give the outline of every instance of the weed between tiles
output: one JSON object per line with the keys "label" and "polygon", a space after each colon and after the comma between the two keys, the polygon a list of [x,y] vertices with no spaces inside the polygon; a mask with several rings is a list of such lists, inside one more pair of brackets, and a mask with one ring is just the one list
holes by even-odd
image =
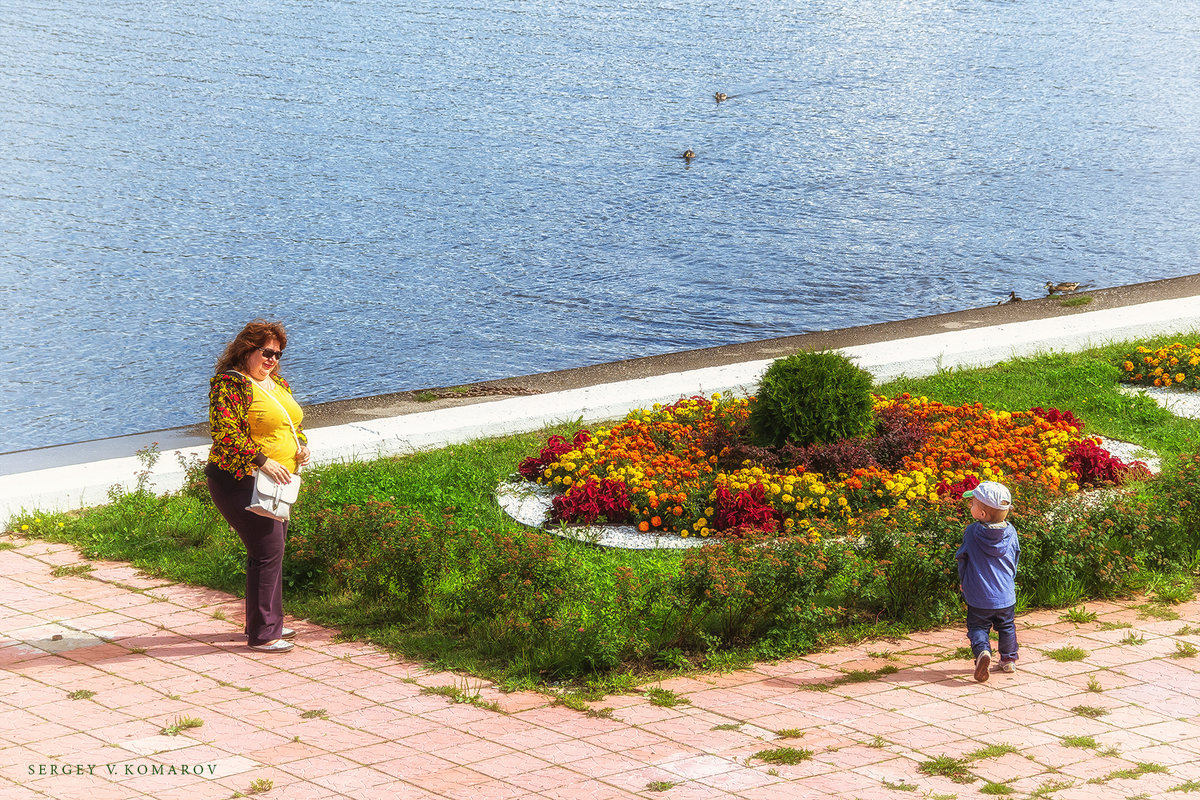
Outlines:
{"label": "weed between tiles", "polygon": [[74,700],[89,699],[97,694],[93,690],[82,689],[69,692],[67,695],[68,699]]}
{"label": "weed between tiles", "polygon": [[750,760],[758,760],[767,763],[785,765],[795,765],[812,758],[813,754],[812,750],[787,747],[757,751]]}
{"label": "weed between tiles", "polygon": [[203,726],[203,721],[197,718],[191,717],[178,717],[173,723],[163,728],[160,732],[163,735],[173,736],[177,735],[185,730],[201,727]]}
{"label": "weed between tiles", "polygon": [[1176,648],[1174,652],[1169,657],[1178,659],[1195,657],[1200,651],[1193,643],[1176,640],[1175,643]]}
{"label": "weed between tiles", "polygon": [[1061,662],[1071,662],[1084,660],[1088,656],[1088,652],[1076,646],[1063,646],[1063,647],[1047,650],[1043,650],[1042,654],[1053,660]]}
{"label": "weed between tiles", "polygon": [[969,771],[965,760],[943,755],[922,763],[918,767],[918,771],[925,775],[946,777],[956,783],[968,784],[978,779]]}
{"label": "weed between tiles", "polygon": [[645,690],[645,694],[651,704],[656,706],[665,707],[674,707],[679,705],[690,704],[690,700],[677,694],[671,690],[658,687],[653,687]]}
{"label": "weed between tiles", "polygon": [[1110,713],[1107,709],[1083,705],[1077,705],[1070,709],[1071,712],[1080,716],[1095,719]]}

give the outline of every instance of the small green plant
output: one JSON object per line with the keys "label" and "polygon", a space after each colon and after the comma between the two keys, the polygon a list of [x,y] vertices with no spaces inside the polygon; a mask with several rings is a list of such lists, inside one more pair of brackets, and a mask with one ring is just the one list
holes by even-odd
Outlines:
{"label": "small green plant", "polygon": [[1060,300],[1058,304],[1062,307],[1077,307],[1089,304],[1093,301],[1093,297],[1086,295],[1077,295]]}
{"label": "small green plant", "polygon": [[15,543],[8,541],[0,541],[0,550],[12,550],[17,548],[17,545]]}
{"label": "small green plant", "polygon": [[763,375],[758,393],[751,407],[749,422],[755,437],[762,445],[781,446],[788,442],[798,445],[829,443],[870,434],[873,424],[872,377],[839,352],[804,352],[774,361]]}
{"label": "small green plant", "polygon": [[1145,644],[1145,639],[1144,635],[1131,631],[1119,641],[1119,644],[1134,646],[1139,646]]}
{"label": "small green plant", "polygon": [[896,654],[889,650],[885,650],[881,651],[868,652],[868,656],[872,658],[882,659],[891,661],[898,660]]}
{"label": "small green plant", "polygon": [[1065,736],[1060,740],[1062,745],[1066,747],[1095,749],[1099,746],[1095,739],[1091,736],[1079,735],[1081,736]]}
{"label": "small green plant", "polygon": [[145,654],[149,651],[144,647],[133,647],[128,649],[131,654]]}
{"label": "small green plant", "polygon": [[1099,630],[1106,631],[1125,629],[1131,628],[1132,624],[1128,622],[1118,622],[1102,621],[1099,626]]}
{"label": "small green plant", "polygon": [[713,726],[710,730],[739,730],[744,723],[724,723]]}
{"label": "small green plant", "polygon": [[1200,635],[1200,628],[1189,624],[1185,624],[1176,631],[1175,635],[1179,636]]}
{"label": "small green plant", "polygon": [[777,737],[790,739],[801,738],[804,734],[803,730],[796,728],[789,728],[787,729],[782,729],[775,732]]}
{"label": "small green plant", "polygon": [[996,758],[1006,754],[1019,753],[1017,748],[1008,744],[993,744],[975,751],[964,756],[964,761],[972,761],[989,758]]}
{"label": "small green plant", "polygon": [[253,795],[270,791],[274,785],[272,780],[260,778],[252,781],[248,789],[248,793]]}
{"label": "small green plant", "polygon": [[68,693],[67,697],[72,700],[90,699],[91,697],[95,696],[96,692],[85,689],[81,689]]}
{"label": "small green plant", "polygon": [[74,576],[76,577],[85,575],[95,568],[90,564],[76,564],[74,565],[67,565],[56,567],[51,573],[52,577],[58,578]]}
{"label": "small green plant", "polygon": [[1075,646],[1064,646],[1059,648],[1042,651],[1044,655],[1058,662],[1071,662],[1084,660],[1088,655],[1087,651]]}
{"label": "small green plant", "polygon": [[201,727],[203,725],[203,721],[197,718],[191,717],[177,717],[175,721],[160,731],[161,735],[175,736],[185,730]]}
{"label": "small green plant", "polygon": [[212,612],[211,616],[214,620],[221,621],[227,621],[228,617],[222,609],[217,609]]}
{"label": "small green plant", "polygon": [[887,746],[888,742],[882,736],[877,734],[873,738],[866,746],[877,749],[881,749]]}
{"label": "small green plant", "polygon": [[1012,794],[1014,790],[1011,787],[1004,783],[993,782],[989,781],[979,788],[979,793],[987,795],[1007,795]]}
{"label": "small green plant", "polygon": [[812,758],[813,754],[812,750],[785,747],[766,750],[762,750],[755,753],[751,758],[767,763],[789,765],[794,765]]}
{"label": "small green plant", "polygon": [[1150,594],[1156,603],[1176,605],[1194,599],[1196,595],[1196,587],[1194,578],[1189,574],[1156,576],[1149,588]]}
{"label": "small green plant", "polygon": [[1088,718],[1095,719],[1108,714],[1110,712],[1106,709],[1083,705],[1078,705],[1069,709],[1074,713]]}
{"label": "small green plant", "polygon": [[922,763],[918,766],[918,770],[926,775],[946,777],[955,782],[964,784],[973,782],[977,779],[967,768],[965,760],[957,759],[944,755]]}
{"label": "small green plant", "polygon": [[1032,798],[1046,798],[1056,792],[1070,788],[1074,786],[1074,781],[1057,781],[1051,780],[1043,783],[1029,796]]}
{"label": "small green plant", "polygon": [[442,696],[454,703],[466,703],[482,709],[501,713],[505,713],[497,702],[483,700],[481,692],[481,684],[472,690],[468,681],[464,681],[464,687],[460,688],[455,685],[446,685],[430,687],[424,687],[420,688],[420,694]]}
{"label": "small green plant", "polygon": [[1176,620],[1180,618],[1180,614],[1159,601],[1154,603],[1149,603],[1138,606],[1138,614],[1141,619],[1151,618],[1165,621]]}
{"label": "small green plant", "polygon": [[1094,675],[1093,675],[1088,678],[1087,690],[1094,693],[1099,693],[1103,691],[1102,686]]}
{"label": "small green plant", "polygon": [[653,687],[646,690],[645,694],[652,705],[663,707],[673,707],[685,704],[690,704],[690,700],[677,694],[671,690],[658,687]]}
{"label": "small green plant", "polygon": [[896,783],[886,780],[882,781],[883,786],[889,790],[911,792],[916,791],[919,787],[913,784],[909,784],[902,782]]}
{"label": "small green plant", "polygon": [[1200,792],[1200,781],[1194,780],[1189,780],[1172,787],[1167,791],[1178,792]]}
{"label": "small green plant", "polygon": [[414,398],[417,402],[426,403],[431,402],[439,398],[435,392],[427,390],[416,392]]}
{"label": "small green plant", "polygon": [[1061,620],[1078,624],[1088,623],[1096,621],[1098,616],[1096,612],[1088,612],[1085,607],[1081,607],[1073,608],[1064,613],[1060,617]]}
{"label": "small green plant", "polygon": [[1175,652],[1171,653],[1170,657],[1178,659],[1195,657],[1200,652],[1195,645],[1187,642],[1176,640],[1175,644],[1176,648]]}
{"label": "small green plant", "polygon": [[1118,770],[1111,772],[1102,778],[1089,780],[1089,783],[1095,782],[1100,783],[1115,779],[1136,779],[1146,774],[1165,774],[1169,773],[1168,767],[1151,762],[1137,762],[1134,767],[1130,769]]}
{"label": "small green plant", "polygon": [[604,707],[599,709],[595,709],[589,708],[585,711],[585,715],[590,718],[597,718],[612,719],[614,714],[615,709],[611,707]]}
{"label": "small green plant", "polygon": [[647,785],[646,790],[653,792],[661,792],[666,791],[677,785],[675,782],[663,781],[652,781]]}
{"label": "small green plant", "polygon": [[323,709],[307,710],[300,714],[301,718],[305,719],[324,718],[327,716],[327,710],[322,708]]}

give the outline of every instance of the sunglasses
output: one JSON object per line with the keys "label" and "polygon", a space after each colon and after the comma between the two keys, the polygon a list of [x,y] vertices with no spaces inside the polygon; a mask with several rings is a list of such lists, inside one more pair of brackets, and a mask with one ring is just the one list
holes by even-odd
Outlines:
{"label": "sunglasses", "polygon": [[278,361],[281,357],[284,351],[280,350],[275,350],[263,347],[255,348],[260,351],[264,359]]}

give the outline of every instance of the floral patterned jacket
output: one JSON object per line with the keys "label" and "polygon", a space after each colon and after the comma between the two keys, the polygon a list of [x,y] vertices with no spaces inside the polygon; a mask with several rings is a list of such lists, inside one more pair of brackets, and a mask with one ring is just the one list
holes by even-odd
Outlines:
{"label": "floral patterned jacket", "polygon": [[[251,438],[248,415],[253,398],[252,384],[248,378],[236,373],[220,373],[211,378],[209,398],[209,421],[213,443],[207,460],[237,478],[243,478],[266,462],[266,456],[260,452]],[[290,393],[290,386],[283,378],[272,375],[273,380]],[[302,444],[307,444],[307,439],[301,425],[297,425],[298,438]]]}

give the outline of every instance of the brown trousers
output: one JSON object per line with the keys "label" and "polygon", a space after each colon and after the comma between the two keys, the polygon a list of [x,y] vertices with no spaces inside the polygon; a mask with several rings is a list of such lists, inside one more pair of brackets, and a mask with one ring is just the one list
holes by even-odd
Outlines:
{"label": "brown trousers", "polygon": [[245,632],[251,645],[263,644],[279,638],[283,627],[282,588],[282,564],[288,523],[261,516],[245,510],[252,493],[253,475],[238,479],[210,462],[205,467],[208,488],[216,507],[243,542],[247,551],[245,602],[246,614]]}

